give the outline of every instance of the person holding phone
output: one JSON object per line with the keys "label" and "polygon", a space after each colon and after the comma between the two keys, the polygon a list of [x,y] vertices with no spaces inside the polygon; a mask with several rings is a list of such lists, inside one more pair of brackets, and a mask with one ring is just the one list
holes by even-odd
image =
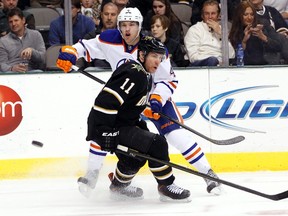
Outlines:
{"label": "person holding phone", "polygon": [[237,48],[239,43],[241,43],[244,50],[244,65],[256,65],[277,64],[277,62],[270,62],[268,55],[278,55],[281,51],[281,43],[279,35],[270,25],[257,24],[256,11],[252,4],[247,1],[242,1],[236,9],[229,36],[229,39],[235,49]]}

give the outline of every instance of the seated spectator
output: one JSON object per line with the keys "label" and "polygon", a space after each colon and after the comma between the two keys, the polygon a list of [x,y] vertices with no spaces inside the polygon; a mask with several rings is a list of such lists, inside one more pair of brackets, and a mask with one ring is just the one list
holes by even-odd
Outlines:
{"label": "seated spectator", "polygon": [[0,71],[5,72],[9,71],[18,72],[23,72],[40,69],[43,69],[45,61],[45,53],[46,51],[43,39],[41,35],[38,31],[29,29],[25,27],[25,18],[22,11],[18,8],[14,8],[9,11],[7,15],[11,31],[5,36],[0,38]]}
{"label": "seated spectator", "polygon": [[30,0],[30,3],[31,7],[42,7],[57,8],[61,8],[61,4],[65,1],[63,0]]}
{"label": "seated spectator", "polygon": [[256,9],[257,17],[258,22],[264,25],[264,26],[269,25],[277,32],[280,34],[280,37],[282,41],[282,48],[281,53],[282,57],[281,57],[284,61],[284,63],[288,63],[288,26],[284,19],[280,13],[277,9],[263,4],[263,0],[249,0],[253,7]]}
{"label": "seated spectator", "polygon": [[[18,0],[12,0],[14,1],[6,0],[2,0],[3,5],[3,9],[1,10],[0,11],[0,37],[1,37],[7,34],[10,30],[8,22],[8,17],[7,15],[9,10],[12,9],[16,8],[18,3]],[[27,12],[23,12],[26,21],[25,25],[26,24],[29,29],[35,29],[35,19],[33,15],[33,14]]]}
{"label": "seated spectator", "polygon": [[[284,19],[280,13],[276,8],[264,5],[263,2],[263,0],[249,0],[250,2],[256,10],[257,15],[259,22],[264,23],[269,22],[270,24],[276,31],[281,28],[286,28],[288,29],[288,26]],[[287,30],[287,35],[288,33],[288,32]]]}
{"label": "seated spectator", "polygon": [[166,34],[167,31],[170,23],[169,19],[164,15],[154,15],[151,19],[151,34],[156,38],[160,40],[167,48],[169,52],[170,62],[171,60],[171,65],[175,67],[185,67],[189,65],[189,61],[184,58],[185,53],[181,47],[178,42],[173,39],[168,37]]}
{"label": "seated spectator", "polygon": [[229,36],[229,40],[230,40],[235,50],[240,42],[244,50],[244,65],[264,65],[269,64],[271,54],[277,55],[281,50],[281,43],[279,39],[279,35],[271,26],[267,25],[257,24],[256,10],[254,8],[252,4],[247,1],[242,1],[239,5],[236,10],[231,29]]}
{"label": "seated spectator", "polygon": [[[71,0],[71,1],[72,9],[71,7],[72,13],[71,11],[72,17],[73,43],[74,43],[78,42],[80,38],[81,39],[88,33],[94,30],[95,28],[95,23],[89,18],[85,16],[80,13],[81,9],[81,7],[80,0]],[[65,15],[63,15],[51,22],[50,27],[48,38],[49,42],[50,45],[54,45],[65,44]],[[62,8],[64,8],[64,6],[62,3]]]}
{"label": "seated spectator", "polygon": [[[204,20],[197,23],[189,28],[184,39],[185,46],[187,51],[188,57],[191,63],[190,66],[216,66],[222,64],[222,55],[221,26],[219,22],[220,12],[220,8],[218,2],[215,0],[207,0],[204,4],[202,10],[202,19]],[[230,43],[228,43],[229,47],[229,58],[234,58],[235,53],[234,49]]]}
{"label": "seated spectator", "polygon": [[[99,34],[104,31],[110,29],[116,29],[117,25],[118,7],[112,2],[108,2],[108,3],[101,5],[101,13],[100,18],[101,16],[100,28],[96,28],[91,32],[90,32],[86,35],[85,35],[84,39],[89,39],[94,38]],[[104,68],[106,69],[111,68],[110,64],[105,60],[99,59],[93,59],[92,62],[88,62],[83,59],[85,58],[82,58],[77,61],[77,65],[80,69],[84,70],[85,68],[90,67]]]}
{"label": "seated spectator", "polygon": [[264,0],[264,5],[273,7],[277,9],[280,13],[288,25],[288,0]]}
{"label": "seated spectator", "polygon": [[[194,0],[192,7],[192,9],[191,24],[193,25],[200,21],[202,21],[202,17],[201,13],[203,6],[203,5],[206,0]],[[241,1],[242,0],[229,0],[228,2],[227,0],[228,17],[228,21],[232,22],[233,16],[235,9]],[[217,1],[220,5],[220,0],[218,0]]]}
{"label": "seated spectator", "polygon": [[119,14],[121,10],[127,6],[129,0],[112,0],[112,2],[116,4],[118,8],[118,9]]}
{"label": "seated spectator", "polygon": [[[131,7],[130,5],[130,1],[128,0],[102,0],[102,4],[105,4],[109,2],[112,2],[117,5],[119,13],[120,13],[121,10],[126,7]],[[137,0],[135,8],[136,7],[138,8],[137,2],[138,3],[139,1],[143,1],[146,5],[145,1],[141,0]],[[150,1],[152,0],[148,0],[146,1]],[[134,1],[132,0],[131,0],[132,2]]]}
{"label": "seated spectator", "polygon": [[99,26],[100,20],[100,14],[101,0],[81,0],[81,13],[86,16],[91,18],[94,22],[96,26]]}
{"label": "seated spectator", "polygon": [[167,31],[167,37],[172,38],[178,42],[182,44],[184,44],[184,33],[182,27],[181,21],[180,20],[172,10],[171,7],[169,0],[153,0],[152,6],[152,10],[149,11],[143,22],[143,26],[142,30],[149,31],[150,33],[151,29],[151,20],[152,16],[156,14],[159,15],[166,15],[170,21],[170,23],[169,27]]}

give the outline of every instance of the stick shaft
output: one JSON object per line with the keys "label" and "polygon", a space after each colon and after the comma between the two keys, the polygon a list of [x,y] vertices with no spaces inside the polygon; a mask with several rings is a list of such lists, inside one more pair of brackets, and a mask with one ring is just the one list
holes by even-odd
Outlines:
{"label": "stick shaft", "polygon": [[224,140],[218,140],[212,139],[197,131],[191,128],[186,125],[185,125],[178,121],[163,113],[159,113],[160,115],[161,116],[179,125],[189,131],[197,135],[202,138],[207,140],[215,144],[220,145],[228,145],[235,144],[244,140],[246,138],[243,136],[238,136],[230,139]]}
{"label": "stick shaft", "polygon": [[195,171],[186,167],[181,166],[177,164],[166,161],[161,160],[142,153],[124,146],[120,145],[118,145],[116,151],[118,153],[134,157],[137,156],[141,158],[156,162],[165,165],[169,166],[173,168],[178,169],[183,171],[200,177],[209,179],[220,183],[237,189],[243,191],[259,196],[272,200],[276,201],[288,198],[288,191],[285,191],[281,193],[273,195],[266,194],[246,187],[227,181],[217,178],[215,178],[206,174]]}

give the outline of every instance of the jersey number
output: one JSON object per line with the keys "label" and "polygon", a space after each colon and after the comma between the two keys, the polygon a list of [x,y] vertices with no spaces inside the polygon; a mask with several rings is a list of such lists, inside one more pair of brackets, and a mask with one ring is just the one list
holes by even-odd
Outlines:
{"label": "jersey number", "polygon": [[120,89],[125,90],[123,91],[127,94],[129,94],[129,92],[133,87],[135,84],[136,83],[131,82],[130,87],[129,85],[127,89],[126,88],[127,86],[126,86],[130,79],[128,78],[126,78],[126,79],[122,86],[120,86]]}

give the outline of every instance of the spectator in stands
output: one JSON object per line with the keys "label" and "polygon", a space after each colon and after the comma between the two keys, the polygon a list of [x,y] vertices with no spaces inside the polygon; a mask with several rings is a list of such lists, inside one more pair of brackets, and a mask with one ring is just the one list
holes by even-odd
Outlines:
{"label": "spectator in stands", "polygon": [[116,4],[118,8],[119,14],[121,10],[127,6],[128,2],[128,0],[112,0],[112,2]]}
{"label": "spectator in stands", "polygon": [[277,31],[280,28],[288,28],[288,26],[284,19],[280,13],[276,8],[264,5],[263,2],[263,0],[249,0],[256,10],[257,16],[259,21],[262,22],[266,22],[268,21],[273,28]]}
{"label": "spectator in stands", "polygon": [[[193,25],[200,21],[202,21],[202,17],[201,13],[203,6],[203,5],[206,0],[194,0],[192,7],[192,9],[191,24]],[[233,14],[235,10],[235,9],[241,1],[242,0],[229,0],[227,1],[228,17],[228,21],[232,22]],[[219,3],[220,5],[220,0],[217,0]]]}
{"label": "spectator in stands", "polygon": [[100,22],[100,12],[101,2],[103,1],[99,0],[81,0],[81,13],[86,16],[91,18],[94,22],[96,26],[99,26]]}
{"label": "spectator in stands", "polygon": [[167,35],[169,38],[173,38],[175,40],[179,43],[184,44],[184,34],[180,20],[172,10],[171,7],[169,0],[153,0],[152,6],[152,10],[149,11],[143,22],[143,27],[142,29],[150,32],[151,30],[151,20],[152,16],[156,14],[161,15],[166,15],[170,21],[170,23],[169,27],[167,31]]}
{"label": "spectator in stands", "polygon": [[[3,5],[3,9],[1,10],[0,11],[0,37],[1,37],[7,34],[10,30],[8,22],[8,17],[7,15],[9,10],[17,7],[18,1],[19,0],[2,0]],[[30,29],[35,29],[35,20],[34,15],[24,11],[23,13],[25,18],[27,27]]]}
{"label": "spectator in stands", "polygon": [[277,9],[280,13],[288,25],[288,0],[264,0],[264,5],[273,7]]}
{"label": "spectator in stands", "polygon": [[284,58],[285,63],[288,63],[288,26],[284,19],[280,13],[277,9],[269,6],[265,6],[263,3],[263,0],[249,0],[250,2],[256,10],[258,22],[264,25],[264,26],[269,25],[279,33],[282,41],[282,49],[281,53],[283,60]]}
{"label": "spectator in stands", "polygon": [[43,69],[45,61],[45,51],[46,51],[43,39],[41,35],[38,31],[29,29],[25,27],[25,18],[23,12],[18,8],[12,8],[7,14],[10,27],[11,31],[5,36],[0,39],[0,71],[5,72],[9,71],[18,72],[24,72],[32,70]]}
{"label": "spectator in stands", "polygon": [[112,2],[116,4],[118,8],[119,13],[125,7],[136,7],[141,13],[143,17],[146,16],[147,12],[152,9],[152,0],[102,0],[102,4],[105,4],[109,2]]}
{"label": "spectator in stands", "polygon": [[30,3],[31,7],[42,7],[57,8],[61,8],[61,4],[65,1],[63,0],[30,0]]}
{"label": "spectator in stands", "polygon": [[184,58],[185,53],[182,48],[177,41],[176,42],[173,38],[169,38],[166,34],[167,31],[169,27],[170,22],[168,18],[164,15],[154,15],[151,19],[151,34],[156,38],[160,40],[167,48],[169,52],[170,62],[171,60],[171,65],[175,67],[185,67],[189,65],[189,61]]}
{"label": "spectator in stands", "polygon": [[[208,0],[203,4],[202,15],[202,19],[204,20],[197,23],[189,28],[184,39],[185,46],[187,51],[188,57],[191,63],[191,66],[216,66],[222,64],[222,57],[221,26],[219,22],[220,10],[219,3],[215,0]],[[234,58],[235,53],[234,49],[229,42],[229,58]]]}
{"label": "spectator in stands", "polygon": [[[257,23],[257,18],[256,11],[251,3],[247,1],[242,1],[236,9],[231,29],[229,36],[229,38],[235,50],[240,42],[244,50],[244,65],[263,65],[270,64],[272,59],[268,59],[273,55],[277,56],[281,50],[281,44],[279,34],[269,25],[263,25]],[[281,59],[279,57],[278,61]]]}
{"label": "spectator in stands", "polygon": [[[101,16],[100,14],[101,19],[100,26],[91,32],[86,35],[85,35],[84,39],[89,39],[94,38],[99,34],[104,31],[110,29],[114,29],[117,27],[117,23],[118,9],[117,5],[112,2],[107,2],[109,3],[102,4],[101,7]],[[88,67],[92,67],[103,68],[108,69],[106,68],[111,68],[109,63],[105,60],[99,59],[94,59],[89,63],[82,58],[77,61],[77,66],[82,70]]]}
{"label": "spectator in stands", "polygon": [[[85,16],[80,13],[81,9],[81,7],[80,0],[71,0],[72,9],[72,17],[73,43],[79,42],[78,41],[78,40],[83,38],[86,34],[94,30],[95,28],[95,23],[89,18]],[[51,22],[50,27],[48,39],[49,40],[49,44],[52,45],[65,44],[65,15],[63,15]],[[62,4],[62,8],[64,8],[64,4]]]}

